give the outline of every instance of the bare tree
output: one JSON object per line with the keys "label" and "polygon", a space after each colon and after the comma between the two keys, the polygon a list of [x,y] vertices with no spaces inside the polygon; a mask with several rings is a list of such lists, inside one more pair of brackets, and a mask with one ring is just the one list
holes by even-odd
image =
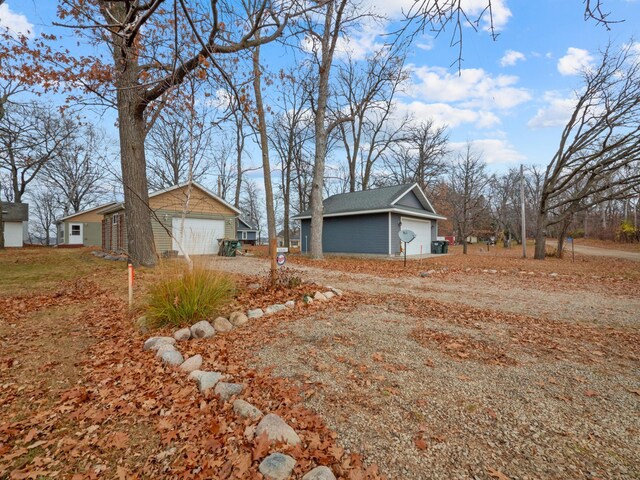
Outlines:
{"label": "bare tree", "polygon": [[358,187],[365,191],[369,187],[374,167],[377,162],[400,136],[408,121],[407,117],[395,125],[391,125],[390,117],[393,112],[394,98],[401,84],[408,76],[404,68],[405,55],[401,49],[384,47],[360,62],[353,59],[351,55],[339,70],[337,77],[337,108],[346,109],[351,120],[339,124],[339,132],[345,150],[349,176],[349,191],[354,192]]}
{"label": "bare tree", "polygon": [[99,200],[107,191],[107,183],[105,163],[107,154],[103,134],[90,125],[77,124],[72,135],[65,140],[56,154],[43,168],[43,182],[51,191],[55,191],[63,210],[63,214],[76,213]]}
{"label": "bare tree", "polygon": [[248,179],[243,182],[243,195],[241,196],[240,207],[246,217],[261,230],[261,226],[263,225],[263,215],[262,217],[263,204],[261,197],[260,191],[256,182],[252,179]]}
{"label": "bare tree", "polygon": [[462,241],[464,254],[467,254],[467,238],[476,231],[479,219],[487,212],[485,195],[489,179],[485,171],[486,166],[481,154],[474,152],[471,144],[467,144],[465,151],[459,154],[452,164],[449,175],[450,195],[450,201],[452,206],[454,227]]}
{"label": "bare tree", "polygon": [[61,214],[60,203],[61,203],[56,191],[49,188],[45,185],[41,185],[31,197],[31,204],[33,207],[33,211],[35,218],[35,224],[40,237],[46,246],[50,246],[51,230],[54,225],[56,220]]}
{"label": "bare tree", "polygon": [[[576,105],[561,135],[558,148],[546,170],[537,215],[535,259],[545,259],[546,230],[553,225],[567,225],[570,218],[576,213],[608,200],[624,198],[640,184],[640,171],[636,168],[640,160],[640,58],[627,45],[615,53],[610,45],[602,52],[599,65],[583,72],[583,89],[577,94]],[[560,240],[558,251],[563,247]]]}
{"label": "bare tree", "polygon": [[29,184],[34,181],[45,165],[60,154],[64,144],[74,133],[74,123],[70,120],[59,114],[51,106],[43,106],[34,102],[24,105],[13,104],[8,106],[3,117],[0,121],[0,170],[4,170],[10,184],[8,200],[16,202],[21,202]]}
{"label": "bare tree", "polygon": [[386,179],[387,183],[418,183],[423,190],[428,191],[432,188],[436,180],[441,176],[446,164],[446,158],[449,153],[449,137],[446,126],[435,126],[434,121],[430,119],[417,125],[408,124],[402,135],[402,140],[395,143],[392,148],[392,153],[385,157],[385,168],[388,173]]}
{"label": "bare tree", "polygon": [[337,43],[341,34],[349,23],[356,21],[356,15],[350,15],[349,8],[353,4],[348,0],[327,0],[304,16],[305,24],[304,31],[308,36],[312,53],[311,57],[314,66],[317,70],[317,84],[315,81],[311,102],[314,119],[314,128],[315,148],[313,170],[313,178],[310,197],[311,209],[311,235],[310,256],[314,259],[321,259],[323,255],[322,242],[323,220],[323,192],[325,161],[330,132],[342,122],[350,120],[346,117],[328,119],[328,109],[330,93],[330,77]]}
{"label": "bare tree", "polygon": [[[292,192],[296,192],[296,187],[304,192],[299,192],[299,204],[304,202],[301,196],[306,193],[305,171],[301,169],[308,155],[307,149],[308,143],[311,138],[311,119],[307,94],[304,83],[299,72],[291,71],[281,77],[281,81],[278,88],[279,92],[279,104],[281,111],[275,114],[270,124],[270,133],[269,137],[274,150],[280,161],[280,190],[283,208],[283,216],[282,220],[285,245],[289,245],[291,206]],[[302,207],[298,205],[298,210]]]}
{"label": "bare tree", "polygon": [[146,139],[146,146],[149,153],[148,178],[149,185],[152,189],[159,190],[186,182],[189,171],[189,154],[191,150],[193,157],[193,181],[200,182],[211,165],[210,151],[211,133],[211,125],[207,124],[207,118],[199,114],[195,122],[198,130],[194,136],[189,133],[190,109],[180,109],[176,111],[164,111],[151,128]]}

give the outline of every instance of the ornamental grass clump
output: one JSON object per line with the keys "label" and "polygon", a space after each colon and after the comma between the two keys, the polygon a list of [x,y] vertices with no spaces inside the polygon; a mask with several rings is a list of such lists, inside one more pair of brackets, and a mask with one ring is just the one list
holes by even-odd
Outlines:
{"label": "ornamental grass clump", "polygon": [[195,267],[190,271],[186,266],[183,272],[165,276],[150,288],[149,293],[147,312],[147,320],[150,327],[175,326],[188,325],[200,320],[214,316],[232,299],[235,289],[234,283],[228,276],[205,268]]}

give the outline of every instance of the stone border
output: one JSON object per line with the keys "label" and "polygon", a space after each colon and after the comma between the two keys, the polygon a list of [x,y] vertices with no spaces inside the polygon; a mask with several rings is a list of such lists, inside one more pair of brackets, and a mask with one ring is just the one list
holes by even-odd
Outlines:
{"label": "stone border", "polygon": [[[189,327],[177,330],[172,337],[158,336],[148,338],[143,345],[143,350],[155,352],[156,358],[164,364],[182,371],[198,384],[199,391],[204,394],[212,389],[215,396],[222,401],[227,402],[233,400],[233,409],[236,415],[244,420],[250,420],[253,424],[246,427],[245,437],[255,441],[260,437],[265,437],[272,444],[280,442],[295,446],[301,444],[301,439],[292,427],[278,415],[271,413],[265,415],[256,407],[248,402],[237,397],[244,391],[244,384],[222,381],[225,375],[219,372],[199,370],[204,360],[200,354],[185,359],[176,347],[178,341],[185,341],[194,338],[210,338],[218,332],[227,332],[246,323],[252,318],[260,318],[295,306],[295,301],[291,300],[283,304],[275,304],[262,309],[249,310],[247,314],[238,311],[231,314],[228,319],[224,317],[215,318],[212,326],[207,320],[202,320]],[[273,451],[260,462],[259,470],[268,480],[286,480],[290,477],[296,464],[294,457]],[[336,480],[335,476],[328,466],[317,466],[302,476],[302,480]],[[328,286],[326,292],[317,291],[313,297],[303,296],[303,303],[308,304],[317,301],[327,301],[336,296],[343,296],[343,291]]]}

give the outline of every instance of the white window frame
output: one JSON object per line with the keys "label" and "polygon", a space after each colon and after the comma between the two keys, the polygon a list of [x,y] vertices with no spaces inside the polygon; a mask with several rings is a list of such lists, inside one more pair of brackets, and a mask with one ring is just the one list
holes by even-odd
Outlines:
{"label": "white window frame", "polygon": [[115,225],[119,223],[119,219],[118,221],[119,215],[118,216],[117,214],[112,216],[112,224]]}
{"label": "white window frame", "polygon": [[[70,236],[81,236],[82,234],[82,232],[81,225],[77,224],[72,224],[70,230]],[[74,233],[74,228],[76,228],[77,226],[77,233]]]}
{"label": "white window frame", "polygon": [[248,232],[246,231],[241,231],[241,238],[242,240],[246,240],[248,236]]}

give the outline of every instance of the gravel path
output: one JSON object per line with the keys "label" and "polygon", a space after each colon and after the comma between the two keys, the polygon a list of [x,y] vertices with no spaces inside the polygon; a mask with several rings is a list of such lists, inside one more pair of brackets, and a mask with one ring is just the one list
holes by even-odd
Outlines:
{"label": "gravel path", "polygon": [[413,338],[412,331],[417,325],[454,335],[466,330],[436,319],[407,316],[398,308],[362,307],[350,312],[329,312],[290,324],[279,332],[279,340],[259,351],[259,365],[276,367],[274,374],[299,379],[316,390],[306,403],[323,415],[346,448],[362,453],[395,479],[445,479],[490,478],[500,472],[512,479],[567,478],[636,478],[640,476],[638,404],[639,381],[636,363],[610,368],[604,361],[594,366],[567,359],[538,358],[509,347],[509,342],[497,327],[468,332],[501,349],[517,361],[517,365],[499,365],[446,355],[432,345],[422,345]]}
{"label": "gravel path", "polygon": [[[592,256],[599,256],[619,258],[629,260],[640,262],[640,252],[611,249],[596,247],[581,245],[575,245],[574,248],[576,253]],[[563,250],[565,253],[570,255],[572,248],[570,243],[565,243]],[[554,248],[557,246],[557,242],[547,242],[547,245]]]}
{"label": "gravel path", "polygon": [[[562,276],[555,279],[551,289],[546,282],[537,287],[535,277],[509,274],[470,274],[459,273],[443,276],[437,275],[426,277],[384,278],[363,273],[348,273],[294,264],[293,269],[304,273],[306,277],[321,284],[330,285],[343,289],[372,295],[409,293],[416,296],[451,303],[461,303],[472,307],[487,308],[539,317],[549,317],[560,320],[596,322],[619,325],[637,325],[640,308],[640,295],[621,284],[611,288],[591,284],[579,285],[566,285]],[[246,275],[264,275],[269,269],[268,263],[263,259],[249,257],[229,258],[214,258],[211,263],[214,268]]]}

